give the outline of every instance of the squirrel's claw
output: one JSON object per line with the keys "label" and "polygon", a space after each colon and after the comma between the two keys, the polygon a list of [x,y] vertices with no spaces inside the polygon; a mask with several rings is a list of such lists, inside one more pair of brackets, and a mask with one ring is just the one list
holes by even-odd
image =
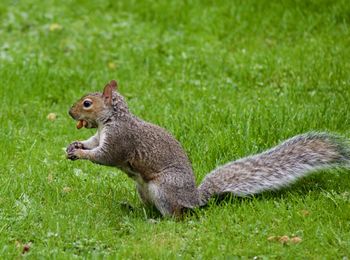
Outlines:
{"label": "squirrel's claw", "polygon": [[76,156],[76,152],[78,149],[82,149],[84,148],[82,143],[78,141],[76,141],[72,143],[67,147],[66,151],[67,155],[67,159],[71,160],[75,160],[79,159],[77,155]]}
{"label": "squirrel's claw", "polygon": [[76,149],[84,149],[84,147],[82,143],[78,141],[76,141],[72,143],[67,147],[66,152],[68,154]]}
{"label": "squirrel's claw", "polygon": [[72,160],[73,161],[78,159],[78,157],[73,153],[68,153],[67,155],[67,159]]}
{"label": "squirrel's claw", "polygon": [[80,149],[75,149],[71,150],[71,151],[67,153],[67,159],[75,161],[74,160],[82,159],[84,156],[84,150]]}

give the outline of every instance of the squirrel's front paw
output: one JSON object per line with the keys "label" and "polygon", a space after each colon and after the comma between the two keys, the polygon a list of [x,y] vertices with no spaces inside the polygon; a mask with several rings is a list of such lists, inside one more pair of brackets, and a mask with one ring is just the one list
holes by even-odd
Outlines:
{"label": "squirrel's front paw", "polygon": [[83,149],[84,148],[83,143],[79,142],[80,141],[75,141],[68,146],[66,150],[67,156],[68,159],[72,160],[76,160],[80,158],[79,156],[81,149]]}
{"label": "squirrel's front paw", "polygon": [[83,150],[81,149],[74,149],[74,148],[69,151],[68,150],[67,148],[67,159],[74,160],[72,161],[76,160],[81,159],[83,155]]}
{"label": "squirrel's front paw", "polygon": [[77,149],[82,149],[84,148],[83,143],[79,142],[80,141],[76,141],[72,143],[67,147],[66,152],[68,154]]}

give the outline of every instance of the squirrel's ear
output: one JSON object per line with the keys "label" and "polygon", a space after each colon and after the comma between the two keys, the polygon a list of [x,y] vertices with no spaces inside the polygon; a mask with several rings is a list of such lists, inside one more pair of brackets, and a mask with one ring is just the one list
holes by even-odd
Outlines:
{"label": "squirrel's ear", "polygon": [[113,91],[115,91],[117,87],[117,82],[114,80],[111,81],[111,82],[106,85],[103,91],[103,96],[106,102],[106,103],[111,104],[112,102]]}
{"label": "squirrel's ear", "polygon": [[109,84],[110,85],[114,88],[112,89],[115,90],[118,88],[118,85],[116,81],[115,80],[111,80]]}

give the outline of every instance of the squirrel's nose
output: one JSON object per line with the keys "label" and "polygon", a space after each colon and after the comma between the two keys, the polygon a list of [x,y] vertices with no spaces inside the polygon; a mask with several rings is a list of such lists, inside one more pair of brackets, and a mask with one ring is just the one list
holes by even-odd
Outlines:
{"label": "squirrel's nose", "polygon": [[74,116],[72,112],[72,109],[70,109],[69,112],[68,112],[71,117],[74,118]]}

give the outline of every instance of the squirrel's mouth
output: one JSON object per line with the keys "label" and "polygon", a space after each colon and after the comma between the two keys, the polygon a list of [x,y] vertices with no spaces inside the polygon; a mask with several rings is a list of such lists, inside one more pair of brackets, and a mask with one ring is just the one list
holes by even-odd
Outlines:
{"label": "squirrel's mouth", "polygon": [[81,120],[77,120],[76,127],[78,129],[80,129],[84,127],[87,128],[97,128],[97,124],[93,122],[85,121],[87,120],[79,119]]}
{"label": "squirrel's mouth", "polygon": [[83,127],[87,127],[88,126],[88,122],[84,120],[78,120],[76,125],[77,129],[81,129]]}

